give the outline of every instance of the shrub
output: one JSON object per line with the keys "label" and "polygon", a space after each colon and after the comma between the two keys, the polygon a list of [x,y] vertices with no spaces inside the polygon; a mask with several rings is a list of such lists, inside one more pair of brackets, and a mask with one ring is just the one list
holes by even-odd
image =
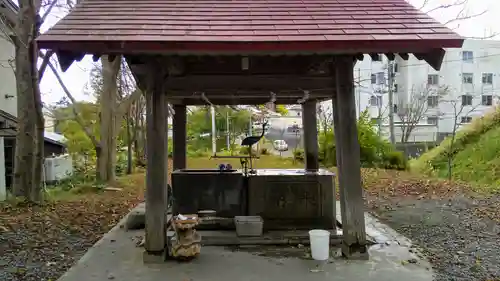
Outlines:
{"label": "shrub", "polygon": [[399,151],[387,151],[383,156],[383,166],[381,166],[385,169],[406,170],[407,168],[407,163],[406,158],[405,158],[403,153]]}
{"label": "shrub", "polygon": [[249,154],[250,148],[247,146],[241,146],[239,150],[239,153],[245,155]]}
{"label": "shrub", "polygon": [[[248,155],[250,150],[251,149],[247,146],[241,146],[239,150],[239,154],[242,155]],[[255,155],[257,154],[257,152],[255,148],[252,148],[252,154]]]}
{"label": "shrub", "polygon": [[261,148],[260,150],[260,154],[263,155],[269,155],[270,153],[268,149],[266,148]]}
{"label": "shrub", "polygon": [[196,150],[188,150],[187,153],[188,157],[194,157],[192,158],[201,157],[208,157],[210,153],[205,149],[200,149]]}
{"label": "shrub", "polygon": [[[382,167],[390,169],[406,169],[406,162],[402,153],[398,152],[389,142],[379,136],[375,130],[373,125],[366,112],[362,113],[357,123],[358,134],[358,138],[360,146],[360,159],[362,167]],[[319,141],[319,158],[322,164],[326,166],[336,166],[336,148],[334,130],[329,128],[327,131],[320,132]]]}
{"label": "shrub", "polygon": [[301,162],[305,160],[305,154],[303,149],[301,149],[297,148],[299,149],[294,149],[293,152],[293,156],[294,160],[298,161],[302,161]]}

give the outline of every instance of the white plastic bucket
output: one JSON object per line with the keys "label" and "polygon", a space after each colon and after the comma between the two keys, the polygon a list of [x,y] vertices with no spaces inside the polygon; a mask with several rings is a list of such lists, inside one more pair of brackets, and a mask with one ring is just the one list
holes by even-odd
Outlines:
{"label": "white plastic bucket", "polygon": [[309,231],[310,244],[312,259],[320,261],[328,260],[329,258],[330,235],[330,231],[317,229]]}

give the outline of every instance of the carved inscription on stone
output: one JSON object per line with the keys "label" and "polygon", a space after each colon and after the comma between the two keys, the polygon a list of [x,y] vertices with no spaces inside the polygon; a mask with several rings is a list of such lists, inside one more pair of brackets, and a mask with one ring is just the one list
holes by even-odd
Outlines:
{"label": "carved inscription on stone", "polygon": [[263,214],[267,217],[288,219],[286,218],[294,219],[309,218],[316,217],[321,215],[321,204],[320,189],[317,182],[299,182],[277,181],[269,181],[263,191],[258,194],[263,197],[259,202],[264,203]]}

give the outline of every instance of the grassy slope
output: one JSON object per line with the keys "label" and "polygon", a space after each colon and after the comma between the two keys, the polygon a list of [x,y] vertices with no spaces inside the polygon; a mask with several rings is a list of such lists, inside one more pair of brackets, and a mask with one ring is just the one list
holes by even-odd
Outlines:
{"label": "grassy slope", "polygon": [[[455,142],[453,146],[453,169],[452,176],[456,179],[475,182],[483,184],[492,184],[499,181],[500,172],[497,171],[500,164],[500,158],[498,152],[500,152],[500,107],[483,118],[476,120],[457,134]],[[443,177],[447,177],[448,172],[447,167],[447,156],[450,146],[450,139],[446,139],[437,147],[424,154],[419,158],[410,163],[412,170],[423,173]]]}
{"label": "grassy slope", "polygon": [[[494,184],[500,181],[500,126],[483,133],[476,142],[466,146],[463,150],[459,151],[455,156],[453,160],[454,177],[461,180],[477,182],[483,184]],[[442,170],[440,176],[446,176],[448,173]]]}

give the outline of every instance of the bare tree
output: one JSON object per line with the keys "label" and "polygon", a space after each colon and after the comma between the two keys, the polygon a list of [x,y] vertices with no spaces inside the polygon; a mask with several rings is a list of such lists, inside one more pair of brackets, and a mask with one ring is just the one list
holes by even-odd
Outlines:
{"label": "bare tree", "polygon": [[[463,95],[456,98],[443,99],[441,103],[447,104],[451,106],[453,113],[451,117],[452,119],[452,131],[447,153],[448,177],[451,181],[452,175],[452,162],[455,150],[455,145],[456,135],[458,130],[462,124],[472,122],[472,117],[468,115],[475,110],[482,102],[474,103],[474,96],[470,95]],[[447,118],[444,115],[443,118]]]}
{"label": "bare tree", "polygon": [[[460,27],[461,24],[468,21],[481,16],[488,12],[487,7],[479,11],[480,12],[470,13],[470,8],[473,4],[468,0],[453,0],[444,2],[437,0],[419,0],[420,4],[419,9],[432,16],[437,14],[442,15],[444,10],[446,10],[450,17],[446,17],[443,21],[444,24],[452,29],[456,29]],[[483,37],[468,37],[471,39],[482,39],[491,38],[497,35],[496,33],[493,33]]]}
{"label": "bare tree", "polygon": [[[323,143],[321,144],[323,147],[327,147],[328,143],[327,144],[328,140],[327,136],[328,134],[332,129],[333,125],[333,112],[326,107],[322,103],[318,103],[317,106],[318,131],[318,136],[321,135],[323,136]],[[326,150],[323,150],[323,159],[326,159],[327,155],[326,154]]]}
{"label": "bare tree", "polygon": [[[131,88],[135,89],[135,85],[132,87],[129,82],[121,84],[122,89],[118,91],[118,83],[122,76],[119,76],[120,70],[125,64],[122,64],[122,58],[118,56],[112,60],[107,56],[103,56],[101,60],[103,64],[102,69],[102,90],[99,96],[100,112],[100,136],[99,140],[85,124],[76,107],[71,106],[76,122],[80,125],[93,144],[97,155],[97,175],[99,180],[106,181],[112,181],[115,179],[116,153],[117,145],[116,141],[119,125],[122,121],[126,113],[130,108],[133,102],[138,100],[142,96],[142,92],[137,90],[131,92]],[[57,79],[70,103],[75,106],[77,102],[63,81],[52,61],[48,61],[48,65]],[[124,93],[130,93],[125,96]],[[127,69],[122,71],[130,71]],[[123,95],[120,99],[120,94]]]}
{"label": "bare tree", "polygon": [[412,87],[408,101],[399,101],[397,105],[396,112],[400,120],[401,136],[401,142],[406,143],[417,126],[428,113],[429,109],[436,108],[438,109],[441,98],[448,94],[448,87],[441,87],[437,88],[426,85],[419,87]]}

